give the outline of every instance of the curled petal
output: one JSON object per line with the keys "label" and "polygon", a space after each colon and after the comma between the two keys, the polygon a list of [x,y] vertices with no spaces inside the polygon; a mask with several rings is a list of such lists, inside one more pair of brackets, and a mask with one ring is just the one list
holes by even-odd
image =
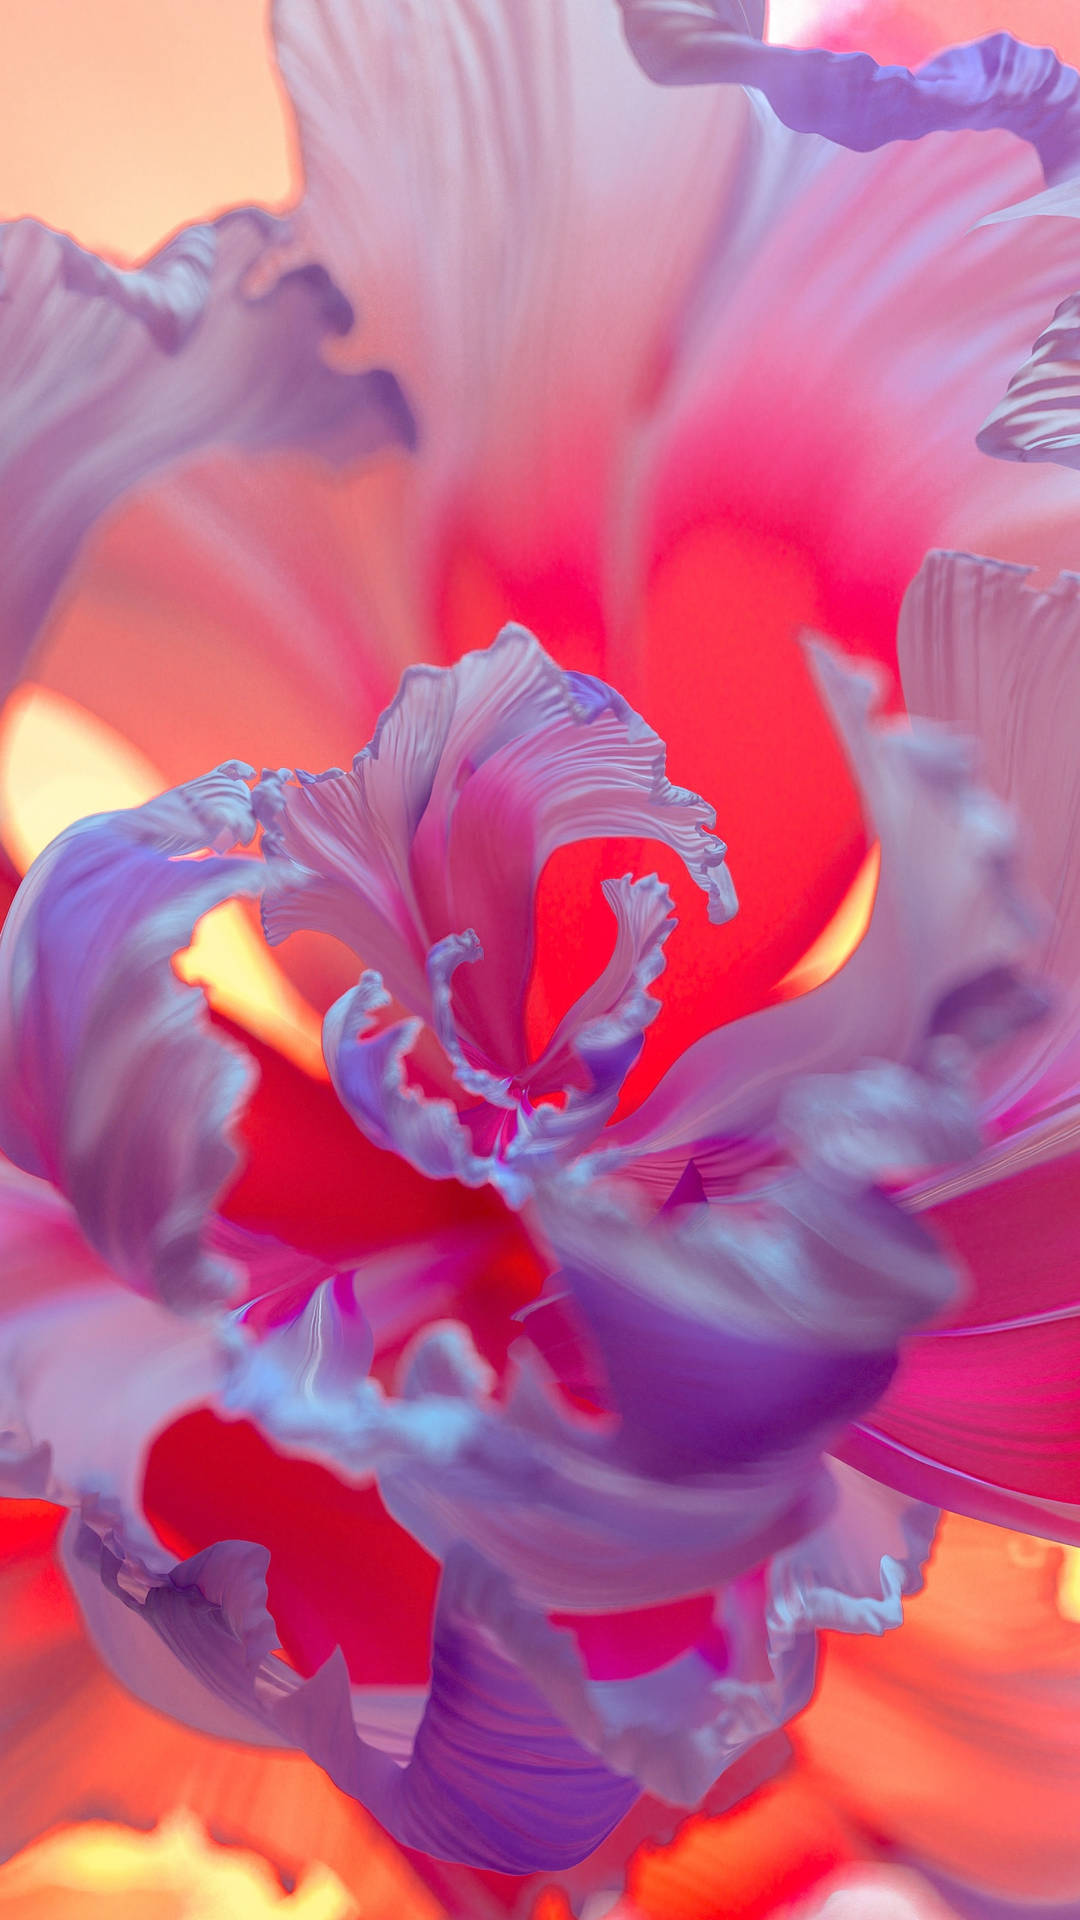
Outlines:
{"label": "curled petal", "polygon": [[872,1185],[854,1188],[802,1174],[776,1181],[758,1195],[684,1208],[651,1222],[630,1195],[554,1191],[540,1195],[539,1218],[562,1266],[564,1282],[590,1330],[620,1415],[619,1450],[644,1470],[683,1473],[732,1466],[809,1445],[879,1398],[894,1371],[897,1341],[911,1326],[939,1311],[954,1291],[955,1273],[927,1232]]}
{"label": "curled petal", "polygon": [[351,1116],[375,1144],[394,1149],[432,1178],[455,1177],[471,1187],[491,1181],[511,1205],[522,1205],[535,1183],[589,1148],[615,1108],[624,1079],[639,1054],[644,1033],[659,1008],[646,989],[663,968],[662,947],[673,927],[668,890],[653,875],[634,883],[629,876],[603,884],[617,924],[616,948],[606,970],[568,1013],[530,1077],[531,1083],[570,1085],[563,1104],[521,1102],[508,1092],[509,1082],[468,1064],[450,1005],[450,980],[458,965],[482,958],[475,934],[448,937],[432,948],[427,965],[435,1028],[459,1083],[494,1107],[495,1145],[491,1152],[476,1152],[468,1125],[448,1100],[431,1099],[405,1083],[404,1060],[418,1029],[414,1020],[369,1035],[370,1016],[389,1000],[378,976],[371,974],[331,1009],[324,1024],[324,1049],[334,1085]]}
{"label": "curled petal", "polygon": [[385,1397],[376,1382],[342,1377],[333,1387],[319,1351],[332,1355],[342,1340],[333,1323],[339,1294],[328,1288],[316,1321],[307,1323],[319,1342],[299,1367],[296,1340],[273,1333],[234,1364],[227,1389],[228,1412],[256,1418],[277,1448],[321,1461],[349,1480],[365,1482],[376,1473],[385,1505],[433,1554],[445,1560],[456,1542],[465,1540],[506,1573],[525,1597],[540,1606],[586,1611],[638,1608],[703,1591],[742,1572],[816,1523],[827,1491],[815,1462],[802,1457],[760,1473],[745,1465],[733,1479],[709,1475],[683,1485],[643,1475],[615,1454],[605,1431],[582,1425],[553,1394],[553,1380],[522,1345],[506,1408],[494,1396],[496,1381],[464,1328],[452,1323],[427,1330],[411,1352],[400,1397]]}
{"label": "curled petal", "polygon": [[1020,462],[1050,462],[1072,468],[1080,467],[1080,295],[1071,295],[1056,308],[1052,319],[1036,340],[1030,357],[1011,379],[1006,394],[986,420],[976,439],[980,450],[996,458]]}
{"label": "curled petal", "polygon": [[[692,1152],[702,1170],[734,1166],[775,1130],[782,1089],[796,1076],[849,1069],[870,1058],[918,1064],[925,1057],[929,1036],[954,1032],[974,1044],[982,1027],[996,1040],[1010,1019],[1028,1020],[1036,1009],[1015,988],[1015,970],[1029,955],[1040,921],[1018,885],[1016,832],[1007,810],[975,780],[972,750],[961,740],[927,723],[885,722],[874,717],[875,682],[818,644],[811,654],[818,684],[860,783],[869,822],[881,841],[881,875],[867,934],[842,969],[818,989],[712,1032],[690,1047],[637,1112],[611,1130],[610,1144],[628,1157]],[[993,983],[996,1020],[973,1023],[967,990],[984,981]]]}
{"label": "curled petal", "polygon": [[829,1464],[837,1492],[837,1500],[823,1525],[775,1557],[770,1572],[770,1608],[775,1631],[792,1632],[808,1628],[841,1632],[880,1634],[902,1625],[904,1598],[920,1590],[939,1518],[936,1507],[894,1492],[835,1460]]}
{"label": "curled petal", "polygon": [[155,1579],[117,1558],[88,1528],[75,1526],[65,1541],[65,1561],[100,1651],[119,1678],[150,1703],[213,1732],[259,1744],[292,1745],[308,1753],[400,1843],[463,1864],[519,1873],[577,1862],[602,1840],[638,1796],[635,1783],[610,1771],[575,1738],[547,1696],[576,1707],[581,1688],[571,1642],[515,1601],[502,1581],[467,1551],[453,1555],[444,1573],[435,1620],[430,1697],[405,1766],[359,1735],[343,1659],[338,1652],[307,1682],[271,1656],[277,1635],[266,1608],[265,1553],[245,1542],[223,1542]]}
{"label": "curled petal", "polygon": [[519,1111],[517,1130],[502,1156],[505,1170],[531,1182],[549,1175],[589,1149],[616,1108],[624,1080],[640,1054],[644,1035],[659,1010],[659,1002],[646,990],[664,967],[663,947],[675,925],[668,890],[653,875],[634,882],[627,876],[602,883],[603,893],[614,913],[617,929],[615,949],[606,969],[567,1013],[533,1072],[541,1087],[546,1077],[568,1088],[563,1105],[545,1103]]}
{"label": "curled petal", "polygon": [[616,945],[607,967],[564,1016],[533,1072],[536,1079],[548,1078],[555,1087],[572,1084],[575,1059],[584,1062],[595,1086],[613,1076],[599,1068],[601,1062],[633,1048],[635,1056],[644,1034],[659,1010],[659,1003],[647,990],[664,969],[664,946],[675,926],[669,890],[653,875],[634,881],[629,874],[603,882],[602,891],[616,919]]}
{"label": "curled petal", "polygon": [[605,1723],[604,1753],[628,1768],[648,1789],[672,1804],[694,1807],[737,1758],[803,1710],[812,1696],[816,1674],[816,1631],[824,1626],[841,1633],[879,1635],[902,1624],[904,1596],[920,1590],[938,1514],[884,1491],[842,1467],[835,1470],[837,1498],[829,1518],[800,1542],[774,1556],[765,1573],[732,1583],[717,1600],[713,1622],[724,1639],[726,1666],[697,1649],[640,1678],[594,1683],[591,1691]]}
{"label": "curled petal", "polygon": [[911,709],[931,714],[977,738],[989,780],[1028,829],[1022,848],[1024,871],[1052,914],[1037,962],[1056,987],[1048,1017],[999,1060],[988,1063],[990,1100],[997,1114],[1007,1111],[1013,1128],[1055,1108],[1080,1090],[1080,861],[1075,824],[1080,808],[1080,786],[1074,749],[1080,706],[1080,578],[1066,574],[1042,592],[1030,584],[1030,570],[967,554],[941,552],[928,555],[906,595],[899,625],[898,651],[905,696]]}
{"label": "curled petal", "polygon": [[1046,48],[1032,48],[1003,33],[937,54],[914,72],[899,66],[882,67],[868,55],[761,44],[764,13],[755,3],[751,12],[737,0],[620,0],[629,46],[650,78],[666,84],[736,83],[760,90],[783,124],[797,131],[819,133],[843,147],[869,152],[891,141],[917,139],[936,131],[1005,129],[1035,146],[1049,181],[1069,176],[1080,167],[1080,76]]}
{"label": "curled petal", "polygon": [[554,849],[578,840],[616,835],[653,838],[673,847],[708,897],[710,918],[725,920],[736,905],[709,807],[695,795],[670,785],[658,736],[612,689],[586,675],[562,672],[525,631],[508,627],[486,651],[467,655],[450,669],[412,668],[351,773],[332,773],[284,790],[281,820],[273,844],[280,863],[263,909],[272,942],[301,926],[332,932],[385,974],[395,997],[427,1020],[434,1018],[426,958],[436,943],[469,928],[484,956],[454,983],[455,1023],[470,1064],[517,1075],[527,1067],[522,1010],[531,960],[534,895],[539,872]]}
{"label": "curled petal", "polygon": [[468,1186],[480,1186],[495,1178],[510,1201],[522,1202],[527,1191],[511,1173],[503,1171],[496,1157],[474,1153],[469,1133],[450,1100],[430,1098],[406,1082],[404,1060],[419,1031],[419,1022],[411,1019],[369,1033],[373,1013],[390,1002],[379,975],[368,972],[356,988],[336,1002],[324,1020],[323,1045],[331,1079],[347,1111],[373,1144],[396,1151],[429,1178],[456,1178]]}
{"label": "curled petal", "polygon": [[0,593],[0,675],[7,686],[16,677],[84,535],[105,509],[138,481],[205,448],[305,446],[339,460],[413,438],[413,423],[396,382],[389,373],[335,374],[320,356],[323,337],[351,325],[351,308],[316,269],[284,276],[261,298],[246,290],[251,270],[286,231],[282,223],[250,209],[180,233],[143,267],[123,272],[86,253],[68,238],[25,220],[0,229],[0,499],[9,548]]}
{"label": "curled petal", "polygon": [[483,960],[483,950],[474,931],[470,929],[461,935],[450,935],[433,945],[427,957],[426,970],[432,1005],[432,1020],[435,1033],[452,1067],[455,1079],[461,1087],[500,1107],[515,1109],[516,1100],[509,1090],[509,1079],[472,1066],[466,1057],[458,1031],[452,1004],[452,981],[457,968],[463,964],[473,965]]}
{"label": "curled petal", "polygon": [[836,1498],[827,1518],[797,1543],[775,1554],[764,1573],[732,1582],[717,1599],[713,1622],[723,1641],[727,1664],[697,1648],[641,1678],[593,1683],[591,1690],[605,1727],[602,1751],[615,1764],[627,1767],[646,1788],[670,1803],[692,1807],[744,1752],[787,1722],[810,1701],[816,1673],[816,1631],[826,1627],[842,1633],[879,1635],[902,1624],[904,1597],[920,1589],[937,1519],[937,1512],[884,1491],[847,1468],[832,1468]]}
{"label": "curled petal", "polygon": [[49,1180],[71,1201],[86,1239],[111,1270],[136,1289],[182,1309],[218,1299],[234,1290],[236,1270],[207,1249],[207,1215],[237,1163],[229,1127],[252,1082],[249,1059],[209,1029],[202,992],[180,983],[170,963],[206,912],[226,899],[258,892],[262,875],[255,861],[180,857],[250,839],[254,826],[244,768],[235,763],[128,813],[97,816],[68,828],[32,865],[0,935],[0,1148],[24,1170]]}

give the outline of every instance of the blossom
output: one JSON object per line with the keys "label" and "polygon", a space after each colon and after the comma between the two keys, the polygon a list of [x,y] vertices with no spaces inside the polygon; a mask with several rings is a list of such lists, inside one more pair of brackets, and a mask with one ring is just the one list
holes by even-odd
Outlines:
{"label": "blossom", "polygon": [[[687,1806],[809,1696],[817,1626],[881,1632],[918,1578],[935,1516],[820,1465],[821,1441],[882,1390],[900,1333],[948,1300],[952,1280],[935,1247],[879,1191],[900,1166],[954,1161],[977,1143],[966,1082],[952,1051],[970,1027],[964,995],[990,975],[1010,1031],[1027,919],[1014,889],[1009,831],[933,740],[861,740],[888,802],[923,787],[942,840],[941,872],[903,904],[924,911],[922,995],[904,1021],[907,1063],[791,1082],[784,1124],[803,1166],[772,1185],[666,1228],[606,1205],[588,1177],[566,1188],[550,1151],[537,1155],[537,1214],[611,1386],[615,1433],[588,1432],[550,1406],[534,1368],[499,1406],[488,1369],[460,1326],[419,1335],[396,1397],[368,1376],[375,1345],[352,1278],[310,1275],[311,1261],[253,1246],[240,1272],[214,1258],[211,1208],[229,1168],[223,1129],[245,1087],[231,1051],[202,1028],[198,990],[178,983],[168,963],[199,916],[226,896],[263,887],[271,930],[310,917],[385,959],[402,999],[426,1003],[464,1093],[501,1091],[472,1028],[458,1028],[437,958],[462,942],[444,923],[467,900],[495,933],[525,924],[546,839],[625,822],[675,842],[724,916],[732,903],[699,801],[664,778],[654,736],[600,683],[565,683],[531,640],[512,634],[455,668],[420,676],[424,720],[410,713],[415,677],[353,774],[291,785],[236,763],[130,813],[76,823],[32,865],[0,939],[4,1013],[4,1147],[32,1187],[13,1206],[50,1206],[45,1180],[67,1201],[87,1247],[116,1277],[12,1308],[6,1321],[8,1487],[72,1505],[64,1563],[100,1650],[137,1693],[210,1732],[303,1748],[403,1843],[464,1864],[516,1872],[577,1862],[624,1816],[643,1786]],[[359,1481],[374,1474],[389,1509],[442,1562],[428,1699],[394,1724],[408,1764],[374,1744],[340,1650],[305,1681],[276,1662],[262,1548],[225,1539],[172,1566],[143,1516],[139,1473],[156,1424],[202,1398],[257,1421],[270,1438]],[[715,1617],[674,1662],[653,1655],[639,1678],[598,1672],[553,1611],[616,1616],[714,1591]],[[586,1088],[556,1111],[556,1141],[581,1107],[593,1139],[608,1060],[639,1044],[642,973],[631,920],[576,1029]],[[87,1447],[77,1437],[82,1370],[91,1337],[114,1375],[110,1425]],[[361,1125],[373,1120],[334,1049],[344,1022],[334,1007],[325,1022],[332,1075]],[[275,1286],[228,1320],[219,1310],[269,1262]],[[520,1000],[525,966],[494,947],[496,979]],[[266,862],[221,856],[252,838],[262,821]],[[392,1055],[391,1099],[424,1115]],[[758,1382],[741,1415],[730,1402],[739,1372]],[[195,1324],[194,1341],[170,1337],[169,1309]],[[526,1168],[546,1109],[531,1101]],[[305,1304],[274,1306],[307,1277]],[[959,886],[950,831],[972,878]],[[885,844],[880,925],[893,867]],[[378,1111],[376,1143],[398,1143]],[[838,709],[851,674],[835,665]],[[926,927],[943,941],[942,977]],[[508,1012],[496,986],[494,1031]]]}
{"label": "blossom", "polygon": [[[100,1647],[143,1694],[218,1731],[305,1747],[408,1844],[511,1870],[578,1857],[647,1785],[688,1802],[808,1697],[816,1628],[893,1626],[930,1545],[929,1498],[1072,1538],[1076,1506],[1046,1472],[1060,1407],[1025,1384],[1014,1438],[1038,1408],[1038,1453],[994,1459],[984,1431],[942,1436],[919,1383],[961,1351],[977,1384],[1069,1334],[1069,1300],[1052,1275],[1036,1316],[1017,1312],[1001,1247],[980,1248],[971,1326],[927,1335],[876,1412],[902,1336],[952,1303],[953,1273],[910,1210],[931,1204],[963,1242],[962,1208],[925,1177],[977,1147],[979,1109],[1029,1157],[1067,1084],[1068,1017],[1022,1033],[1037,1004],[1015,970],[1030,941],[1011,830],[953,739],[875,724],[873,684],[819,655],[819,705],[787,631],[804,619],[888,656],[897,594],[930,543],[985,545],[1002,557],[1061,558],[1068,477],[1030,462],[1072,457],[1058,402],[1072,347],[1068,303],[1023,363],[1074,271],[1056,220],[969,226],[1040,187],[1033,164],[993,136],[857,159],[785,128],[732,89],[679,101],[646,84],[617,40],[615,12],[416,6],[389,17],[328,2],[279,10],[279,42],[305,127],[308,198],[285,224],[231,215],[126,276],[30,224],[4,235],[9,355],[7,658],[123,723],[173,779],[225,764],[146,815],[71,830],[30,876],[7,933],[5,1147],[14,1160],[12,1233],[53,1235],[51,1302],[12,1302],[9,1460],[21,1489],[72,1501],[64,1558]],[[536,1358],[500,1383],[462,1332],[428,1331],[393,1394],[369,1368],[379,1343],[362,1310],[378,1287],[215,1224],[245,1072],[172,981],[170,959],[219,890],[263,893],[267,928],[341,932],[384,975],[338,997],[327,1022],[330,1073],[358,1128],[426,1174],[493,1182],[537,1224],[563,1273],[530,1316],[534,1349],[572,1348],[591,1413],[572,1416]],[[431,1690],[374,1727],[341,1658],[302,1678],[277,1660],[261,1550],[220,1536],[177,1563],[141,1510],[147,1444],[178,1416],[202,1402],[258,1419],[278,1447],[380,1488],[389,1508],[444,1561]],[[536,924],[538,997],[566,1012],[567,943],[544,945],[544,864],[579,833],[661,839],[683,864],[621,881],[605,846],[561,870],[570,895],[613,908],[619,932],[608,967],[582,939],[565,1024],[544,1020],[524,994]],[[1019,124],[1070,185],[1072,75],[1002,44],[958,88],[958,122]],[[881,878],[866,940],[817,992],[760,1011],[859,870],[869,831],[881,844]],[[530,619],[563,668],[519,632],[447,670],[414,671],[351,775],[252,778],[230,755],[319,767],[354,750],[409,660],[446,661],[487,640],[505,612]],[[745,584],[780,577],[758,653],[767,701],[725,685],[731,650],[715,646],[736,560]],[[130,558],[154,575],[153,605],[105,677],[80,627]],[[742,43],[736,72],[722,8],[651,9],[700,29],[722,80],[837,70]],[[730,908],[706,803],[666,786],[657,736],[667,736],[672,771],[718,799],[746,904],[727,947],[683,879]],[[83,1337],[50,1340],[68,1314],[115,1386],[116,1429],[87,1447],[70,1383]],[[791,98],[778,80],[780,114],[865,145],[863,86]],[[708,1406],[711,1368],[737,1379],[747,1351],[784,1386],[725,1427]],[[176,647],[177,611],[202,594],[206,562],[228,589],[201,641],[220,681],[208,703],[196,648]],[[865,275],[864,207],[906,208],[905,261]],[[697,1590],[710,1607],[673,1646],[634,1614]],[[906,608],[909,657],[948,615],[931,570]],[[168,727],[127,709],[158,645],[168,666]],[[408,1325],[432,1319],[446,1258],[419,1247]],[[903,113],[871,133],[925,133],[928,81],[894,84]],[[386,991],[429,1030],[407,1065],[414,1028],[368,1026]],[[967,1087],[967,1048],[1007,1040],[1006,1061]],[[854,367],[876,410],[870,430],[836,394]],[[613,1645],[643,1631],[649,1656],[637,1671],[609,1671]],[[559,190],[569,129],[583,189],[568,211]],[[588,1615],[618,1618],[599,1670]],[[984,728],[930,685],[924,710]],[[639,190],[655,211],[655,245],[637,247]],[[613,195],[607,165],[633,137],[634,163]],[[791,801],[811,776],[818,809],[811,831]],[[781,861],[795,911],[758,883]],[[1008,1163],[1008,1145],[977,1166],[974,1193]],[[221,857],[256,831],[268,860]],[[309,459],[313,451],[345,465],[336,487]],[[511,1784],[523,1750],[546,1776]],[[830,722],[862,787],[861,815]],[[173,1079],[192,1099],[173,1126]],[[615,1574],[588,1549],[604,1534]]]}

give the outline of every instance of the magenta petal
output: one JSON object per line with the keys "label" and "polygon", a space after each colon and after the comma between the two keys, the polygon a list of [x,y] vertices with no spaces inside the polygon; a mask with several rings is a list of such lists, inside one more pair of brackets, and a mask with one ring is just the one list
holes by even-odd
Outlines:
{"label": "magenta petal", "polygon": [[1016,1492],[922,1454],[876,1429],[871,1423],[858,1423],[833,1447],[837,1457],[868,1476],[915,1499],[993,1525],[1025,1532],[1080,1548],[1080,1502],[1064,1502]]}
{"label": "magenta petal", "polygon": [[334,460],[413,439],[414,428],[397,382],[384,371],[349,375],[333,372],[320,355],[323,338],[352,324],[349,306],[317,269],[286,275],[262,297],[248,291],[248,275],[288,233],[285,224],[252,209],[180,233],[143,267],[122,272],[30,220],[0,229],[0,495],[7,549],[0,595],[0,677],[7,686],[16,677],[84,536],[97,518],[126,490],[168,465],[210,448],[310,447]]}
{"label": "magenta petal", "polygon": [[1080,1416],[1075,1383],[1080,1365],[1080,1307],[1060,1313],[987,1330],[963,1328],[925,1334],[910,1340],[893,1387],[864,1422],[872,1431],[970,1478],[992,1481],[1005,1493],[1068,1504],[1080,1494]]}
{"label": "magenta petal", "polygon": [[136,1289],[186,1309],[232,1293],[237,1273],[204,1243],[208,1214],[237,1163],[229,1127],[252,1082],[248,1058],[210,1029],[201,991],[181,984],[170,965],[203,914],[224,900],[259,891],[263,869],[250,860],[176,857],[251,839],[254,823],[244,771],[234,763],[134,810],[79,822],[54,841],[31,867],[0,935],[0,1147],[17,1165],[52,1182],[72,1203],[87,1240],[111,1270]]}

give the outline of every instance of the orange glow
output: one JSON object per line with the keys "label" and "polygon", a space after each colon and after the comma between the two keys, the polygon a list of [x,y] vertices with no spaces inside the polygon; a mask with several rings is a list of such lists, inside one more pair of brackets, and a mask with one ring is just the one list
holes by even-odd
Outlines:
{"label": "orange glow", "polygon": [[307,1868],[292,1894],[287,1894],[266,1862],[251,1853],[210,1843],[196,1818],[181,1810],[168,1816],[149,1834],[99,1821],[60,1829],[29,1847],[0,1869],[0,1915],[6,1920],[85,1920],[96,1914],[109,1920],[209,1920],[228,1914],[230,1920],[263,1920],[279,1915],[291,1920],[360,1920],[361,1909],[335,1875],[318,1863]]}
{"label": "orange glow", "polygon": [[71,0],[34,0],[34,5],[0,8],[0,70],[6,78],[0,133],[0,217],[32,216],[71,233],[85,245],[130,259],[146,254],[176,226],[249,200],[277,204],[293,195],[298,177],[288,110],[272,63],[267,30],[268,0]]}
{"label": "orange glow", "polygon": [[1058,1582],[1057,1597],[1058,1609],[1064,1619],[1080,1624],[1080,1549],[1068,1548],[1063,1550],[1063,1559]]}
{"label": "orange glow", "polygon": [[[20,873],[51,840],[75,820],[97,812],[137,806],[162,791],[166,783],[151,761],[115,730],[69,698],[27,682],[9,700],[0,717],[0,838]],[[202,919],[191,947],[176,961],[182,979],[204,984],[211,1006],[275,1047],[314,1077],[326,1078],[317,1013],[285,976],[252,927],[240,903],[227,903]]]}
{"label": "orange glow", "polygon": [[[903,1627],[876,1639],[824,1634],[822,1674],[816,1698],[791,1731],[797,1750],[826,1795],[895,1844],[1002,1898],[1066,1902],[1080,1896],[1080,1857],[1075,1818],[1080,1779],[1080,1744],[1076,1708],[1080,1678],[1080,1628],[1072,1612],[1076,1559],[1050,1543],[949,1515],[939,1529],[924,1590],[906,1603]],[[866,1764],[871,1727],[873,1766]]]}
{"label": "orange glow", "polygon": [[721,1920],[765,1920],[779,1908],[801,1897],[824,1876],[860,1856],[861,1849],[841,1816],[798,1773],[790,1772],[717,1818],[693,1817],[683,1825],[670,1847],[641,1849],[630,1865],[627,1884],[629,1898],[645,1920]]}
{"label": "orange glow", "polygon": [[881,860],[880,845],[876,843],[867,854],[853,882],[836,913],[803,957],[781,980],[778,991],[782,998],[793,998],[824,983],[841,969],[864,937],[870,922],[879,881]]}

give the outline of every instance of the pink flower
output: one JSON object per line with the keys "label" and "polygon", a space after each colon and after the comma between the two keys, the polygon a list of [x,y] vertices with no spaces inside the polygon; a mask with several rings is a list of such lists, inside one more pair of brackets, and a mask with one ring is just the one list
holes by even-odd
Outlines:
{"label": "pink flower", "polygon": [[[1075,211],[1080,82],[1070,68],[999,37],[916,76],[761,43],[762,12],[716,0],[624,0],[628,46],[665,90],[636,70],[610,7],[287,4],[276,24],[305,139],[307,197],[286,223],[233,213],[125,275],[28,222],[3,234],[3,629],[10,680],[28,669],[119,725],[181,786],[145,811],[72,827],[30,873],[4,935],[1,1144],[12,1160],[8,1240],[49,1246],[45,1301],[15,1283],[5,1334],[5,1443],[13,1486],[75,1507],[64,1560],[99,1648],[143,1696],[215,1733],[303,1748],[407,1846],[509,1872],[578,1861],[646,1788],[689,1806],[810,1697],[817,1629],[881,1633],[919,1582],[937,1505],[1077,1539],[1067,1354],[1077,1302],[1057,1263],[1021,1298],[1014,1238],[985,1221],[1036,1207],[1071,1134],[1074,969],[1067,911],[1041,955],[1065,996],[1033,1039],[1032,941],[1013,830],[953,736],[879,721],[875,682],[820,651],[812,683],[792,638],[804,623],[889,660],[898,598],[929,546],[988,548],[996,558],[932,557],[904,606],[900,655],[910,705],[972,730],[1040,838],[1044,890],[1068,903],[1067,810],[1039,790],[1041,732],[1064,717],[1028,669],[1027,630],[1067,648],[1071,589],[1037,599],[1002,562],[1058,563],[1069,549],[1075,285],[1066,223],[1041,217],[978,223],[1039,193],[1038,153],[1051,193],[1020,212]],[[499,1188],[561,1268],[525,1326],[534,1352],[500,1373],[469,1329],[427,1326],[390,1394],[379,1376],[404,1333],[443,1314],[449,1244],[408,1253],[380,1344],[375,1271],[356,1279],[216,1221],[246,1076],[169,966],[207,905],[257,891],[272,938],[311,928],[340,937],[382,980],[281,950],[299,983],[326,1000],[328,1069],[358,1129],[423,1175]],[[383,1714],[340,1652],[303,1678],[277,1660],[263,1548],[217,1535],[177,1562],[159,1537],[184,1530],[143,1495],[150,1441],[200,1403],[380,1494],[407,1532],[443,1562],[430,1687]],[[868,833],[880,844],[881,878],[865,938],[840,972],[796,999],[783,983],[862,868]],[[708,804],[667,782],[661,735],[674,773],[716,799],[747,909],[721,934],[733,902]],[[673,856],[655,877],[612,874],[609,840],[659,840]],[[930,1207],[976,1268],[957,1317],[952,1269],[915,1216]],[[1030,706],[984,694],[971,633],[1004,655]],[[457,665],[412,670],[349,774],[289,775],[351,754],[416,658]],[[955,1193],[940,1172],[978,1149],[978,1118],[1000,1136]],[[89,1444],[85,1395],[106,1381],[113,1415]],[[289,1578],[320,1585],[300,1514]],[[199,769],[241,749],[279,770],[249,789],[245,762]],[[530,620],[554,658],[520,629],[487,644],[506,612]],[[607,902],[617,927],[610,961],[589,917]],[[884,1396],[901,1337],[934,1317]],[[642,1614],[706,1598],[678,1627]],[[371,1025],[391,996],[415,1024]],[[223,857],[262,828],[261,860]]]}

